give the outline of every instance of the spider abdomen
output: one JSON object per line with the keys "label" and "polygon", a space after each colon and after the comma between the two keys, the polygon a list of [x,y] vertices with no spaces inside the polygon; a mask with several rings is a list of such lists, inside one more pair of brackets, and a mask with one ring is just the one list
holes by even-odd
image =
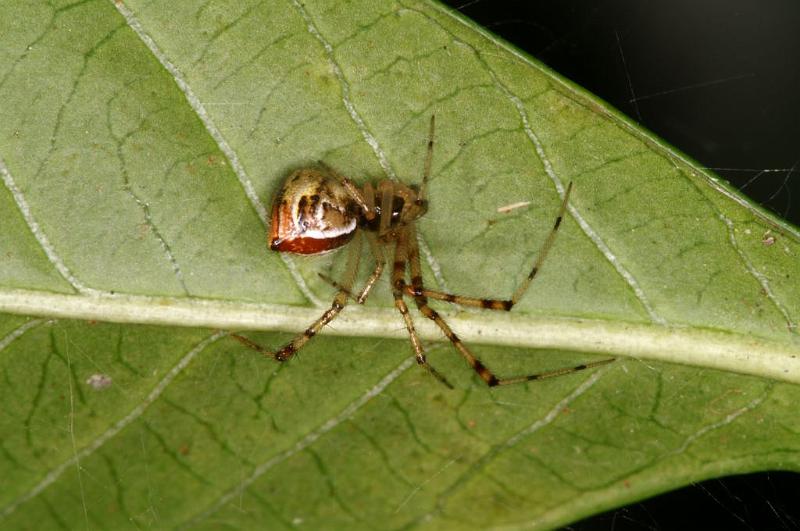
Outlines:
{"label": "spider abdomen", "polygon": [[272,210],[269,243],[272,250],[306,255],[324,253],[338,248],[347,243],[354,236],[358,223],[359,209],[341,182],[316,169],[300,169],[289,175],[276,197]]}

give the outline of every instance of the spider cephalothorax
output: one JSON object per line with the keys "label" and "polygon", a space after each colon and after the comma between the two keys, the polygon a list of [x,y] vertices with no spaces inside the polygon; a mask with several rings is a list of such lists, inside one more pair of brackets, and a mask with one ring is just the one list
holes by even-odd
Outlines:
{"label": "spider cephalothorax", "polygon": [[[519,300],[537,274],[555,238],[568,202],[571,185],[566,189],[557,218],[531,270],[510,299],[486,299],[462,296],[424,288],[415,223],[428,209],[427,188],[433,154],[434,120],[431,116],[429,138],[421,185],[417,188],[386,179],[375,184],[367,183],[360,187],[321,162],[319,168],[300,169],[289,175],[275,198],[272,210],[269,244],[272,250],[307,255],[325,253],[341,247],[352,240],[344,278],[339,282],[326,278],[338,291],[330,308],[306,330],[276,352],[265,349],[244,336],[233,334],[242,343],[279,361],[288,359],[341,312],[350,297],[362,304],[384,269],[387,253],[393,252],[391,283],[395,306],[402,316],[418,362],[445,385],[451,386],[427,361],[405,301],[406,297],[412,298],[420,312],[435,323],[484,382],[491,387],[558,376],[610,362],[606,360],[537,374],[508,378],[498,378],[473,355],[437,312],[428,305],[428,298],[493,310],[510,310]],[[364,237],[368,243],[375,262],[374,270],[358,295],[352,291],[358,269]]]}

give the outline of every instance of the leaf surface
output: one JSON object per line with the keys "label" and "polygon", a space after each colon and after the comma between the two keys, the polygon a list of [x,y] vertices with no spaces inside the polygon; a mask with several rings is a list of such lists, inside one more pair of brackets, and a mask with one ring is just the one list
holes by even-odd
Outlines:
{"label": "leaf surface", "polygon": [[[796,405],[800,375],[798,231],[753,207],[687,158],[529,58],[432,2],[187,2],[97,1],[52,5],[10,1],[0,8],[0,214],[0,365],[5,383],[0,387],[0,522],[11,527],[75,527],[416,528],[550,527],[693,481],[722,474],[770,468],[799,469]],[[453,328],[500,375],[527,374],[617,355],[617,362],[596,370],[527,385],[487,390],[432,325],[416,318],[433,362],[457,387],[449,392],[415,365],[385,279],[364,308],[351,308],[286,365],[259,358],[215,328],[260,330],[249,337],[276,348],[320,315],[333,293],[316,272],[344,265],[337,254],[300,260],[267,251],[264,237],[271,198],[289,171],[322,160],[359,182],[384,178],[419,183],[431,114],[438,122],[428,213],[419,223],[428,285],[474,296],[507,297],[526,274],[551,225],[567,182],[574,182],[570,211],[540,275],[512,314],[441,308]],[[497,208],[525,201],[530,204],[503,214]]]}

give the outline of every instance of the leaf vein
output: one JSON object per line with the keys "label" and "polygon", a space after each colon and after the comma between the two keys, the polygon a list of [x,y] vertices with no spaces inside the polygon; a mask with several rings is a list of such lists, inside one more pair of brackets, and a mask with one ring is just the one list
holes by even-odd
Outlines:
{"label": "leaf vein", "polygon": [[255,9],[261,7],[261,3],[254,3],[233,19],[215,30],[208,38],[203,47],[201,53],[200,53],[192,66],[195,68],[205,63],[207,54],[211,51],[211,49],[218,40],[230,30],[250,16]]}
{"label": "leaf vein", "polygon": [[[252,206],[265,227],[268,225],[268,216],[266,207],[257,194],[253,183],[247,174],[236,153],[227,141],[211,118],[205,107],[178,69],[164,54],[131,11],[122,2],[110,1],[126,21],[128,25],[168,72],[183,93],[187,101],[230,164]],[[321,301],[314,295],[297,269],[292,259],[282,252],[281,257],[301,292],[316,306],[322,306]]]}
{"label": "leaf vein", "polygon": [[74,276],[72,272],[57,253],[35,218],[23,194],[19,188],[4,161],[0,157],[0,174],[6,187],[12,195],[30,231],[41,247],[50,263],[54,266],[59,273],[72,287],[77,292],[83,294],[97,294],[102,292],[86,286]]}
{"label": "leaf vein", "polygon": [[114,462],[112,458],[104,453],[100,453],[101,460],[106,464],[110,478],[111,476],[116,502],[118,507],[129,522],[135,522],[134,518],[130,512],[125,501],[122,479],[117,470]]}
{"label": "leaf vein", "polygon": [[375,397],[382,393],[386,388],[414,364],[414,357],[409,357],[384,377],[374,386],[346,407],[338,414],[307,434],[292,447],[274,456],[255,468],[252,474],[238,485],[224,494],[206,510],[194,516],[186,523],[186,527],[192,527],[198,522],[205,519],[216,512],[233,499],[239,496],[256,481],[273,467],[283,462],[312,445],[321,437],[345,421],[349,419],[360,409]]}
{"label": "leaf vein", "polygon": [[413,486],[403,473],[393,465],[388,453],[374,436],[356,422],[351,420],[351,424],[377,453],[380,457],[380,460],[388,471],[408,487],[412,487]]}
{"label": "leaf vein", "polygon": [[[201,475],[191,467],[188,463],[181,459],[176,454],[177,452],[171,449],[168,444],[163,435],[148,422],[142,422],[143,427],[147,430],[156,441],[161,448],[164,455],[168,457],[172,461],[182,470],[199,482],[207,486],[211,486],[213,484],[209,480]],[[177,478],[175,482],[180,482]]]}
{"label": "leaf vein", "polygon": [[[114,134],[111,117],[111,104],[121,93],[116,93],[106,104],[106,126],[116,145],[116,154],[121,166],[121,175],[123,183],[123,189],[134,201],[142,211],[145,225],[158,241],[167,258],[184,293],[190,295],[182,271],[170,246],[159,229],[154,223],[149,203],[141,198],[134,190],[131,183],[123,148],[128,140],[133,136],[134,132],[140,129],[142,123],[146,118],[136,127],[121,137]],[[135,79],[132,83],[139,80]]]}
{"label": "leaf vein", "polygon": [[0,522],[11,514],[20,506],[37,496],[52,484],[70,467],[75,465],[78,459],[85,459],[130,424],[141,416],[144,411],[159,397],[179,373],[183,371],[193,359],[209,345],[227,334],[223,332],[216,332],[199,343],[178,361],[158,383],[143,401],[130,412],[102,434],[80,450],[73,458],[63,462],[52,470],[27,493],[13,501],[0,511]]}
{"label": "leaf vein", "polygon": [[523,439],[531,435],[552,423],[565,408],[593,387],[602,376],[609,371],[610,367],[597,371],[584,381],[568,395],[557,403],[545,416],[537,420],[505,441],[494,445],[457,478],[446,490],[439,495],[434,509],[428,513],[417,518],[416,522],[423,522],[443,513],[446,501],[465,485],[489,463],[506,450],[513,448]]}
{"label": "leaf vein", "polygon": [[214,443],[219,446],[222,452],[239,461],[251,466],[256,466],[245,457],[238,455],[228,443],[217,431],[212,423],[204,419],[195,413],[175,401],[165,397],[161,401],[182,414],[185,415],[204,428],[206,432]]}
{"label": "leaf vein", "polygon": [[741,416],[757,408],[768,397],[769,390],[760,396],[754,399],[747,404],[729,414],[719,421],[704,426],[688,436],[680,446],[663,457],[662,459],[670,457],[684,453],[695,441],[710,432],[721,428],[733,422]]}
{"label": "leaf vein", "polygon": [[319,454],[309,447],[304,450],[311,458],[319,474],[323,479],[328,490],[329,495],[340,509],[356,522],[367,523],[362,518],[349,507],[338,493],[331,473],[326,466]]}
{"label": "leaf vein", "polygon": [[17,339],[31,329],[36,327],[46,322],[46,319],[32,319],[27,321],[12,331],[0,340],[0,352],[1,352]]}
{"label": "leaf vein", "polygon": [[733,221],[720,212],[717,214],[726,226],[730,243],[733,248],[737,253],[749,274],[754,277],[761,287],[764,293],[770,301],[778,310],[784,318],[789,332],[798,333],[798,325],[793,319],[788,310],[775,295],[770,286],[768,278],[763,274],[757,270],[744,251],[738,244],[734,230],[734,226]]}

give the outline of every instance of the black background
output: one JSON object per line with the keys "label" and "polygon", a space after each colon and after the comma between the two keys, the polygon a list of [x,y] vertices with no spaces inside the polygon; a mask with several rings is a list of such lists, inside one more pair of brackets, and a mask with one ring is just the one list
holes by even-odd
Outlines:
{"label": "black background", "polygon": [[[800,4],[794,0],[593,0],[526,1],[518,0],[447,0],[443,1],[603,99],[725,179],[755,201],[796,225],[800,225]],[[786,472],[767,472],[707,481],[594,517],[568,527],[575,530],[718,529],[800,529],[800,475]]]}

